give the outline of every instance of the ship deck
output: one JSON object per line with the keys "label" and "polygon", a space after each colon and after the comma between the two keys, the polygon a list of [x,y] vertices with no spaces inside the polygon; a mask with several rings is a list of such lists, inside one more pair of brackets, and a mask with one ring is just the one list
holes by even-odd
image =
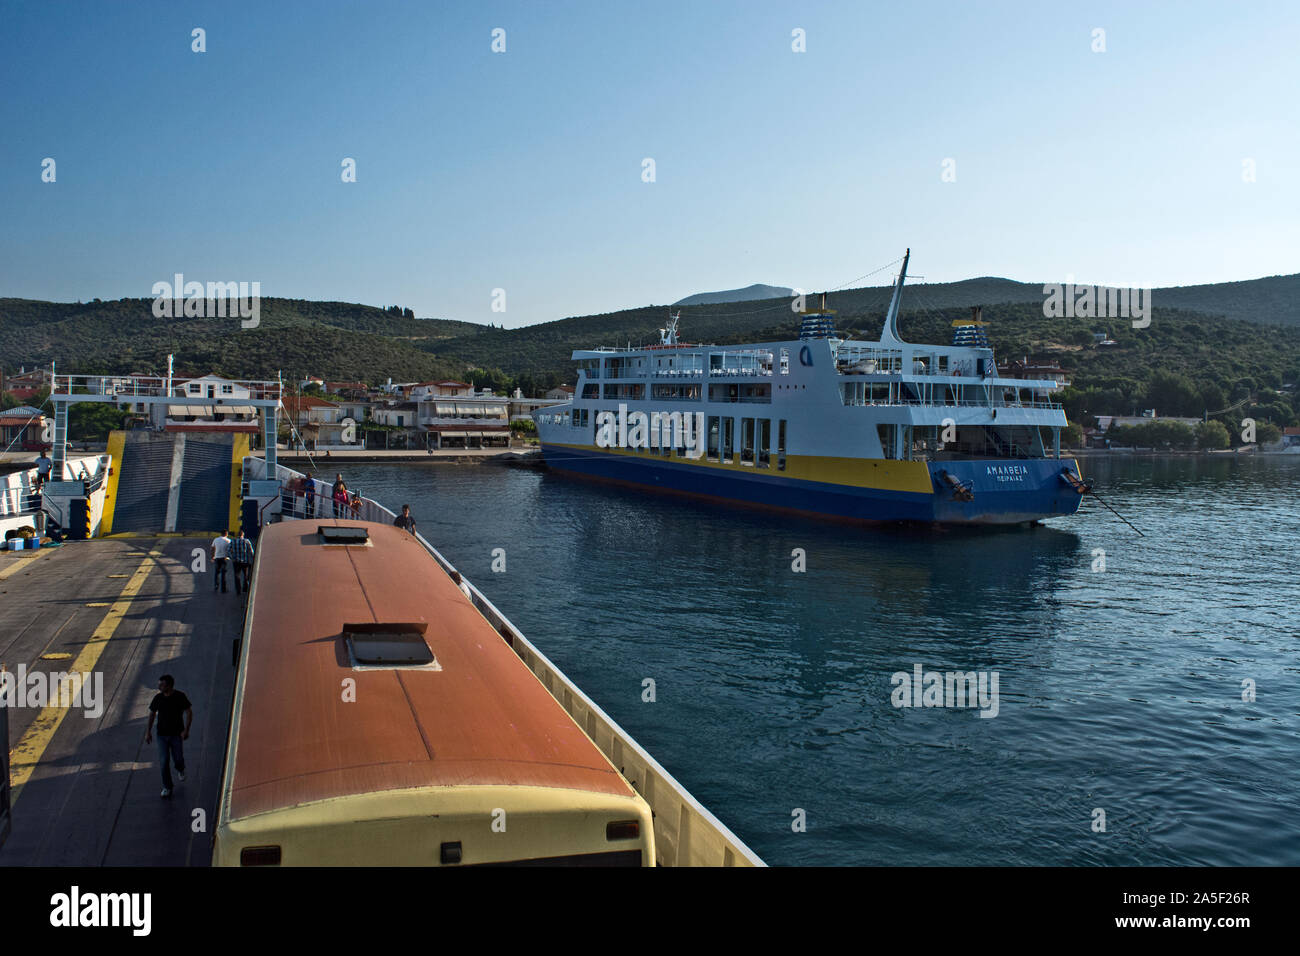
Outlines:
{"label": "ship deck", "polygon": [[[191,571],[195,548],[207,553],[208,538],[142,535],[81,541],[31,552],[0,552],[0,660],[10,671],[85,672],[102,676],[101,715],[89,718],[77,707],[34,706],[8,707],[12,792],[12,831],[0,851],[0,866],[204,866],[209,865],[233,686],[232,643],[243,628],[243,597],[213,592],[210,572]],[[187,781],[176,779],[173,797],[164,800],[154,745],[144,743],[149,706],[162,673],[170,673],[195,707],[192,732],[184,743]]]}

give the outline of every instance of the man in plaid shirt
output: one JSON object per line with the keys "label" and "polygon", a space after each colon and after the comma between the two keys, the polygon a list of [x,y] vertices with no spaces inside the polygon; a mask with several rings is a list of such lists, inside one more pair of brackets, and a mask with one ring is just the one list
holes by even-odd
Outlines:
{"label": "man in plaid shirt", "polygon": [[243,590],[247,591],[250,585],[251,569],[254,557],[254,547],[241,528],[237,537],[231,540],[230,553],[234,566],[234,578],[236,593],[241,594],[241,578],[243,582]]}

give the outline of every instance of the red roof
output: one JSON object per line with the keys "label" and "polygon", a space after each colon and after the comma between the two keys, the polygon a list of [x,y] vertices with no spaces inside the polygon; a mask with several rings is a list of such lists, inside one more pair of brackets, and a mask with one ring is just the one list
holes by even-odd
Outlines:
{"label": "red roof", "polygon": [[300,396],[282,396],[281,401],[286,411],[292,414],[318,407],[333,408],[338,407],[336,404],[313,396],[304,395]]}

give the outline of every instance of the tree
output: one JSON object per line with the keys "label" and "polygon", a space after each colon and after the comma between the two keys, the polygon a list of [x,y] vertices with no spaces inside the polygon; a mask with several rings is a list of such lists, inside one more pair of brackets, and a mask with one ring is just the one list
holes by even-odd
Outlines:
{"label": "tree", "polygon": [[1147,407],[1154,408],[1161,413],[1169,415],[1188,415],[1204,411],[1199,406],[1201,401],[1198,391],[1190,379],[1183,375],[1158,368],[1150,374],[1144,394]]}
{"label": "tree", "polygon": [[1258,444],[1262,446],[1274,444],[1280,440],[1282,436],[1281,429],[1270,423],[1265,422],[1257,426],[1256,440]]}
{"label": "tree", "polygon": [[127,412],[99,402],[80,402],[73,404],[68,413],[68,437],[75,440],[90,441],[106,440],[110,431],[120,429],[128,416]]}
{"label": "tree", "polygon": [[1199,448],[1207,450],[1216,450],[1229,448],[1230,442],[1230,437],[1227,429],[1221,422],[1212,420],[1201,424],[1196,427],[1196,438]]}
{"label": "tree", "polygon": [[1084,439],[1083,431],[1081,426],[1074,422],[1070,422],[1062,432],[1061,437],[1061,442],[1064,447],[1075,448],[1082,447]]}

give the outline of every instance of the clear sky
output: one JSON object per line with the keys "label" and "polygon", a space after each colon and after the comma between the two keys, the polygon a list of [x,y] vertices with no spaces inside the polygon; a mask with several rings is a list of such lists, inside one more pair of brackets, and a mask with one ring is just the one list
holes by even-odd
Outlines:
{"label": "clear sky", "polygon": [[[913,250],[912,272],[932,282],[986,275],[1141,286],[1192,284],[1300,272],[1300,3],[864,3],[658,2],[650,3],[124,2],[3,4],[0,14],[0,296],[66,300],[142,296],[177,272],[197,281],[260,281],[263,295],[409,306],[419,315],[515,326],[654,303],[757,282],[831,289]],[[341,182],[343,159],[356,159],[356,183]],[[206,53],[192,52],[192,28],[206,30]],[[505,29],[505,53],[491,51],[493,29]],[[41,181],[44,158],[54,158],[56,182]],[[506,312],[491,311],[495,288],[505,289]],[[805,31],[806,53],[792,51],[794,29]],[[643,158],[655,160],[655,182],[643,182]],[[1253,160],[1256,182],[1243,182],[1243,160]],[[1094,52],[1094,28],[1104,29],[1105,52]],[[955,181],[943,182],[944,160],[954,159]]]}

